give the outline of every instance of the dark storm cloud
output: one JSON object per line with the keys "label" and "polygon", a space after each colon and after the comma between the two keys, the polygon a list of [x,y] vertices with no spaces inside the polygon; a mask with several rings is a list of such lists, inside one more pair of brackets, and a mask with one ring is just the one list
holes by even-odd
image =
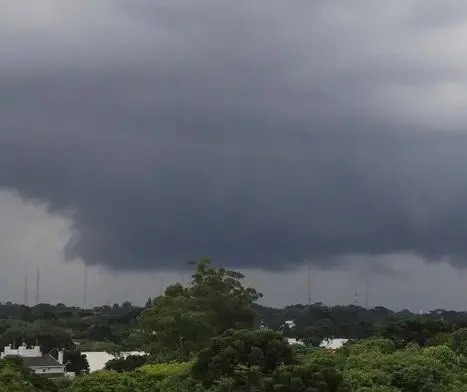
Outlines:
{"label": "dark storm cloud", "polygon": [[417,32],[418,2],[402,16],[394,6],[386,15],[369,1],[350,8],[343,2],[296,2],[295,7],[272,1],[245,6],[223,2],[134,2],[103,2],[86,12],[80,7],[45,1],[49,20],[44,27],[39,16],[25,22],[17,8],[6,9],[19,20],[3,27],[11,40],[2,43],[6,53],[13,53],[0,69],[0,186],[17,190],[25,197],[47,201],[53,211],[73,212],[76,235],[67,248],[68,257],[81,256],[88,264],[102,264],[117,269],[153,269],[175,267],[200,255],[211,255],[217,260],[237,267],[284,268],[307,257],[322,267],[354,254],[380,255],[406,252],[421,255],[429,260],[448,259],[462,267],[467,254],[467,175],[467,134],[443,132],[459,129],[464,120],[465,82],[457,58],[436,58],[427,49],[439,42],[437,36],[428,41]]}

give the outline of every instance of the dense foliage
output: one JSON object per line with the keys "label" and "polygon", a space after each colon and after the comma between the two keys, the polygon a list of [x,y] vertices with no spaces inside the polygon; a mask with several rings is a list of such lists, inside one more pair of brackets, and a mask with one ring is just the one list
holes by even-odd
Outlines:
{"label": "dense foliage", "polygon": [[189,383],[187,379],[191,363],[168,363],[164,364],[146,365],[137,370],[129,372],[101,371],[80,378],[75,381],[71,388],[71,392],[100,392],[104,391],[113,392],[163,392],[171,390],[180,392],[187,389],[178,389],[179,385],[188,387]]}
{"label": "dense foliage", "polygon": [[95,348],[102,349],[109,349],[116,345],[124,349],[140,349],[143,345],[137,330],[137,319],[143,308],[133,306],[128,302],[121,305],[95,307],[91,309],[82,309],[75,307],[68,307],[62,304],[53,305],[45,304],[29,307],[8,303],[0,304],[0,347],[10,344],[19,344],[23,342],[29,345],[39,344],[45,353],[57,347],[70,350],[78,348],[82,351],[91,351]]}
{"label": "dense foliage", "polygon": [[235,390],[245,388],[259,381],[265,376],[271,375],[280,366],[288,365],[293,363],[293,351],[289,345],[279,333],[269,330],[229,330],[209,343],[209,347],[199,353],[198,357],[193,367],[193,376],[200,381],[207,387],[220,383],[229,384]]}
{"label": "dense foliage", "polygon": [[79,351],[65,351],[64,356],[64,362],[66,365],[66,372],[72,372],[78,375],[85,374],[89,372],[89,365],[86,356]]}
{"label": "dense foliage", "polygon": [[282,392],[366,392],[374,391],[387,392],[467,392],[467,360],[463,353],[465,345],[458,346],[458,333],[450,334],[448,343],[434,346],[421,347],[413,342],[399,349],[392,339],[372,338],[350,343],[336,352],[311,347],[299,352],[294,351],[276,332],[264,330],[238,330],[227,332],[215,339],[199,354],[194,363],[174,363],[147,365],[129,372],[102,371],[77,379],[72,386],[72,392],[91,391],[132,391],[225,392],[229,391]]}
{"label": "dense foliage", "polygon": [[21,359],[0,359],[0,391],[11,392],[58,392],[59,389],[56,383],[40,376],[35,375],[23,366]]}
{"label": "dense foliage", "polygon": [[166,289],[165,294],[155,299],[151,307],[142,312],[140,319],[141,325],[149,352],[160,359],[187,359],[207,345],[209,339],[218,335],[231,328],[250,328],[254,326],[256,315],[250,305],[262,295],[250,288],[246,288],[241,284],[242,274],[224,269],[211,267],[209,259],[200,259],[197,264],[195,273],[189,285],[185,287],[179,284],[172,285]]}
{"label": "dense foliage", "polygon": [[[207,259],[200,259],[197,264],[191,282],[187,285],[176,284],[168,287],[164,294],[147,302],[145,309],[133,307],[130,303],[91,309],[70,308],[63,305],[39,305],[33,308],[10,304],[0,304],[0,342],[5,345],[16,342],[39,343],[45,351],[54,355],[59,347],[65,349],[66,369],[78,375],[73,381],[65,379],[53,380],[34,375],[17,360],[0,360],[0,391],[41,392],[303,392],[467,392],[467,313],[438,310],[424,315],[415,315],[407,311],[397,313],[381,307],[366,309],[356,306],[327,307],[321,304],[292,306],[281,309],[272,309],[253,304],[261,296],[255,290],[242,285],[242,275],[233,271],[212,267]],[[105,370],[88,374],[89,368],[82,349],[98,348],[115,354],[116,358],[108,362]],[[318,347],[322,338],[343,337],[351,339],[344,347],[336,351],[329,351]],[[122,356],[121,351],[144,349],[146,356]],[[291,347],[285,337],[300,339],[305,345]]]}
{"label": "dense foliage", "polygon": [[[431,339],[443,332],[449,333],[463,327],[467,327],[467,313],[441,310],[437,310],[421,315],[414,314],[406,310],[399,312],[394,312],[383,307],[368,309],[354,305],[329,307],[318,303],[310,306],[300,305],[289,306],[282,309],[276,309],[264,307],[254,304],[253,309],[257,312],[260,322],[269,328],[282,331],[285,336],[300,339],[310,344],[319,344],[322,339],[330,337],[342,337],[360,339],[378,335],[387,336],[398,340],[402,346],[408,341],[415,341],[422,345],[428,344]],[[295,325],[291,327],[286,324],[286,320],[293,320]]]}
{"label": "dense foliage", "polygon": [[129,371],[137,369],[146,364],[148,360],[148,356],[144,355],[130,355],[124,358],[122,357],[117,357],[107,362],[105,366],[105,370],[113,370],[119,372]]}

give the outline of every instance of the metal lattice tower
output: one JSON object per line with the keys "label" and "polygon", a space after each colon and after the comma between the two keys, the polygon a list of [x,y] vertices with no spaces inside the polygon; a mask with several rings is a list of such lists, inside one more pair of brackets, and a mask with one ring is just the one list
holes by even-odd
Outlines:
{"label": "metal lattice tower", "polygon": [[40,301],[40,293],[39,295],[40,287],[40,275],[39,268],[37,269],[36,282],[36,296],[35,301],[36,305],[38,305]]}
{"label": "metal lattice tower", "polygon": [[366,276],[365,279],[365,308],[368,309],[369,309],[370,300],[369,297],[369,287],[368,276]]}
{"label": "metal lattice tower", "polygon": [[28,306],[28,281],[27,274],[25,274],[24,289],[24,305],[27,306]]}
{"label": "metal lattice tower", "polygon": [[359,306],[359,295],[357,291],[354,294],[354,304],[355,306]]}
{"label": "metal lattice tower", "polygon": [[85,263],[84,270],[83,295],[83,308],[86,308],[87,306],[87,289],[88,283],[87,270],[87,266]]}

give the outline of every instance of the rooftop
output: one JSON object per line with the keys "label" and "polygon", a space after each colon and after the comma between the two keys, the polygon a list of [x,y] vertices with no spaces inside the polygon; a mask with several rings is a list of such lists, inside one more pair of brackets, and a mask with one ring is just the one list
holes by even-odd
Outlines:
{"label": "rooftop", "polygon": [[61,364],[54,358],[51,355],[47,354],[48,355],[43,355],[40,357],[24,357],[23,360],[25,366],[30,367],[60,367],[65,366]]}

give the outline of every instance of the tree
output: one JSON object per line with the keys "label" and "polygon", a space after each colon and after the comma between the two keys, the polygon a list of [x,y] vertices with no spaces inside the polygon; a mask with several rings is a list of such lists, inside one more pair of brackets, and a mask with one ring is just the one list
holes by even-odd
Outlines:
{"label": "tree", "polygon": [[151,307],[153,302],[152,298],[149,297],[145,304],[145,308],[147,308]]}
{"label": "tree", "polygon": [[269,330],[228,330],[218,337],[212,339],[208,347],[199,353],[192,370],[193,376],[202,382],[205,387],[209,387],[219,380],[230,382],[235,390],[241,390],[247,386],[256,385],[267,377],[271,376],[277,367],[292,364],[295,358],[293,350],[284,338],[279,333]]}
{"label": "tree", "polygon": [[[76,378],[69,392],[163,392],[176,392],[185,391],[198,392],[195,388],[188,388],[196,385],[182,384],[183,380],[179,379],[177,376],[161,374],[153,374],[149,371],[138,371],[125,372],[105,371],[95,372],[91,374]],[[185,388],[179,388],[181,384]]]}
{"label": "tree", "polygon": [[18,358],[14,358],[10,359],[0,359],[0,391],[17,392],[58,392],[58,389],[55,383],[43,377],[37,375],[33,373],[28,369],[23,366],[22,359]]}
{"label": "tree", "polygon": [[46,325],[24,324],[18,324],[7,329],[0,338],[0,344],[3,346],[8,344],[24,342],[28,345],[32,345],[39,344],[41,347],[43,352],[47,353],[55,348],[71,348],[73,345],[71,334],[66,330],[59,327],[55,327]]}
{"label": "tree", "polygon": [[127,392],[136,391],[134,383],[127,379],[117,372],[96,372],[91,374],[80,377],[75,380],[71,388],[71,392],[99,392],[103,391],[114,392]]}
{"label": "tree", "polygon": [[73,372],[78,375],[89,373],[90,368],[85,354],[83,354],[79,351],[64,351],[64,362],[66,365],[66,372]]}
{"label": "tree", "polygon": [[232,328],[252,328],[257,314],[249,306],[263,296],[252,288],[245,288],[240,281],[245,278],[241,273],[227,270],[223,268],[215,269],[210,266],[210,260],[206,258],[201,258],[198,261],[196,270],[191,283],[190,292],[196,306],[213,311],[214,320],[212,320],[217,331],[221,333],[226,330]]}
{"label": "tree", "polygon": [[105,370],[113,370],[119,372],[123,372],[135,370],[143,365],[148,361],[148,356],[130,355],[125,358],[119,357],[121,358],[115,358],[109,361],[105,365]]}
{"label": "tree", "polygon": [[197,263],[195,272],[189,285],[185,287],[178,283],[167,288],[163,296],[156,298],[151,307],[143,311],[140,317],[140,326],[151,354],[168,359],[186,359],[205,346],[211,337],[217,336],[226,330],[232,328],[248,328],[253,327],[256,315],[250,306],[255,301],[262,295],[255,290],[243,287],[241,282],[243,275],[237,272],[211,267],[209,259],[200,259]]}
{"label": "tree", "polygon": [[215,330],[211,323],[213,313],[208,310],[196,309],[188,291],[179,285],[167,287],[165,295],[157,298],[156,299],[152,308],[142,313],[141,318],[141,325],[144,335],[145,340],[149,343],[148,347],[151,354],[167,359],[185,359],[198,350],[210,337],[215,335]]}
{"label": "tree", "polygon": [[108,326],[106,325],[102,325],[96,324],[98,325],[93,325],[89,327],[88,332],[88,337],[90,340],[99,341],[114,341],[115,339],[112,329]]}
{"label": "tree", "polygon": [[311,362],[303,365],[294,365],[278,368],[265,388],[269,392],[310,391],[336,392],[344,390],[340,387],[342,382],[342,376],[339,370],[335,365],[331,366],[317,362]]}
{"label": "tree", "polygon": [[452,333],[449,342],[450,347],[456,352],[460,354],[467,355],[467,328],[461,328]]}
{"label": "tree", "polygon": [[418,318],[411,318],[399,321],[388,325],[381,332],[382,336],[390,338],[394,340],[398,347],[404,347],[409,342],[415,342],[421,346],[424,346],[428,344],[430,339],[434,338],[437,335],[445,331],[447,327],[442,321],[430,318],[416,317]]}
{"label": "tree", "polygon": [[428,392],[443,392],[462,391],[462,385],[465,385],[466,379],[464,371],[463,356],[457,354],[448,347],[444,345],[422,348],[415,342],[408,343],[405,348],[396,349],[393,342],[380,339],[372,339],[354,344],[339,351],[337,355],[338,359],[337,366],[342,372],[342,383],[338,391],[369,391]]}

